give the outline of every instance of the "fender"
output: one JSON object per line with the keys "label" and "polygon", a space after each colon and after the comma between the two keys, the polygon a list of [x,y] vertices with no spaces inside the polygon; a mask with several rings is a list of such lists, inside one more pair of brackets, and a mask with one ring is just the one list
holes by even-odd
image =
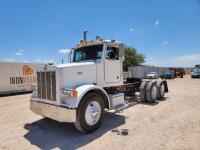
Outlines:
{"label": "fender", "polygon": [[91,85],[93,84],[89,85],[83,85],[76,88],[77,92],[78,90],[78,95],[76,103],[76,108],[77,108],[81,100],[85,94],[91,90],[99,90],[106,95],[108,101],[109,107],[109,109],[111,105],[109,97],[105,90],[101,87],[96,85]]}

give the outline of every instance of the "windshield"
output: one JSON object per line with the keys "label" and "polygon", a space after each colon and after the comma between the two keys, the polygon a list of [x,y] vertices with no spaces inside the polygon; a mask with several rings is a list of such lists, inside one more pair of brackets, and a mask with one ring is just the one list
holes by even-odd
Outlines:
{"label": "windshield", "polygon": [[77,62],[87,60],[92,60],[101,59],[102,57],[103,48],[103,44],[99,45],[96,45],[84,47],[79,48],[74,51],[73,62]]}
{"label": "windshield", "polygon": [[196,73],[200,72],[200,68],[195,68],[193,72]]}
{"label": "windshield", "polygon": [[167,71],[164,73],[168,74],[172,74],[172,71]]}

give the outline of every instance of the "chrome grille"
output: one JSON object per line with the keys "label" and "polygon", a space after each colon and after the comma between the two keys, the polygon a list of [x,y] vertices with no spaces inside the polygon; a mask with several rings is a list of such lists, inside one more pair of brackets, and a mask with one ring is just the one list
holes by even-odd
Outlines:
{"label": "chrome grille", "polygon": [[44,72],[37,72],[37,84],[38,94],[38,98],[52,100],[52,101],[56,101],[56,75],[55,71],[48,71]]}

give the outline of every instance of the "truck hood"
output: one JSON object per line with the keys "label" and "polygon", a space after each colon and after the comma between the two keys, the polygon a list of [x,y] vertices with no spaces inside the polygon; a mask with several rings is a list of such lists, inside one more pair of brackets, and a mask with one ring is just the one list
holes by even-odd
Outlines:
{"label": "truck hood", "polygon": [[61,64],[60,64],[55,67],[60,68],[73,67],[85,66],[94,65],[96,64],[93,62],[81,62],[77,63],[73,63]]}
{"label": "truck hood", "polygon": [[57,73],[56,73],[58,81],[59,87],[59,89],[66,88],[75,88],[81,85],[90,84],[96,84],[96,64],[93,62],[82,62],[78,63],[72,63],[57,65],[56,67]]}

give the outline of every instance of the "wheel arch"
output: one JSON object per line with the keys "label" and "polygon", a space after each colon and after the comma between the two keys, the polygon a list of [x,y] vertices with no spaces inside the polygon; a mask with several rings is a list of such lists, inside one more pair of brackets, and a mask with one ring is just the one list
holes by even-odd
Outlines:
{"label": "wheel arch", "polygon": [[85,95],[91,92],[95,92],[101,95],[102,95],[104,101],[105,107],[106,108],[108,108],[109,110],[110,106],[111,106],[109,97],[107,93],[102,87],[95,85],[83,85],[76,88],[77,92],[78,90],[78,95],[77,99],[76,108],[78,108],[80,102]]}

